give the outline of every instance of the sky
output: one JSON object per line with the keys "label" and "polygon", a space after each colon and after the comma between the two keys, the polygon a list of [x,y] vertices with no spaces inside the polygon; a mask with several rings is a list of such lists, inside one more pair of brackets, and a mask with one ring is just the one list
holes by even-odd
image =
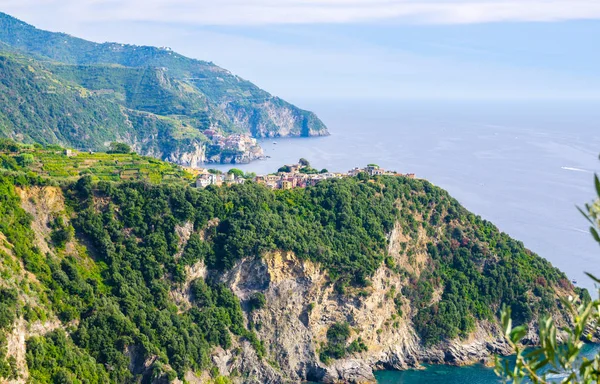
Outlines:
{"label": "sky", "polygon": [[519,99],[600,99],[600,52],[597,48],[600,35],[600,0],[201,0],[0,0],[0,10],[44,29],[64,32],[98,42],[108,41],[169,47],[188,56],[213,62],[277,95],[292,101],[308,100],[415,99],[420,100]]}

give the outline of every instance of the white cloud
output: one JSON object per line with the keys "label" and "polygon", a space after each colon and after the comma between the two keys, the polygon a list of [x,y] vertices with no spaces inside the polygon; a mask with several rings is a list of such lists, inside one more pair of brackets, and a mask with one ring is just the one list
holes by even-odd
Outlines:
{"label": "white cloud", "polygon": [[281,24],[336,23],[354,23],[378,21],[396,21],[412,23],[450,24],[512,21],[551,21],[581,19],[600,19],[600,0],[390,0],[183,0],[0,0],[0,9],[20,15],[26,15],[38,19],[42,10],[51,10],[60,13],[62,17],[71,17],[88,22],[113,20],[130,21],[151,21],[191,23],[201,25],[258,25]]}

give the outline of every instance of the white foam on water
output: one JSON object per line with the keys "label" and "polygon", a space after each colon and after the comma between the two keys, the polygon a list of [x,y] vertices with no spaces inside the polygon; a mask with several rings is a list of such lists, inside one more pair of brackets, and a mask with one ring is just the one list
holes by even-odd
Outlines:
{"label": "white foam on water", "polygon": [[572,167],[568,167],[564,166],[560,169],[571,171],[578,172],[590,173],[594,173],[592,171],[578,168]]}

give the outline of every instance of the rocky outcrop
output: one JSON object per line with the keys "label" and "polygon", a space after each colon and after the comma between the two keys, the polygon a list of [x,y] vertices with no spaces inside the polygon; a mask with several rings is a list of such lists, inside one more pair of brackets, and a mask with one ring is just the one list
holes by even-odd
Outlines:
{"label": "rocky outcrop", "polygon": [[287,377],[286,373],[276,369],[259,357],[253,347],[246,340],[233,347],[234,352],[217,349],[212,358],[213,362],[218,369],[221,375],[228,376],[235,376],[234,373],[241,374],[242,378],[237,378],[237,381],[241,381],[249,384],[274,384],[295,382]]}
{"label": "rocky outcrop", "polygon": [[265,159],[264,149],[258,144],[248,148],[244,151],[232,151],[225,149],[218,148],[213,150],[209,149],[205,157],[205,163],[220,164],[245,164],[257,160]]}
{"label": "rocky outcrop", "polygon": [[334,363],[327,369],[325,374],[320,381],[326,384],[348,383],[365,384],[376,383],[372,370],[372,369],[365,361],[352,359],[348,359],[344,360],[341,360]]}
{"label": "rocky outcrop", "polygon": [[223,106],[226,113],[230,118],[235,126],[239,127],[252,134],[252,136],[257,138],[272,137],[290,137],[299,136],[304,137],[329,135],[327,128],[318,118],[314,113],[302,110],[276,97],[271,97],[261,103],[250,106],[234,103],[229,103]]}
{"label": "rocky outcrop", "polygon": [[193,143],[190,148],[183,149],[179,148],[165,155],[165,160],[184,166],[195,168],[200,168],[206,160],[205,150],[205,146],[200,143]]}
{"label": "rocky outcrop", "polygon": [[65,212],[65,204],[64,197],[60,188],[47,186],[48,187],[33,187],[25,189],[17,187],[16,191],[20,197],[22,206],[33,218],[31,225],[32,229],[36,235],[35,240],[37,245],[44,254],[52,252],[46,239],[49,238],[51,231],[48,224],[53,218],[59,216]]}
{"label": "rocky outcrop", "polygon": [[[244,303],[257,292],[264,293],[267,303],[266,307],[248,314],[248,318],[267,347],[269,359],[275,361],[287,378],[295,382],[307,380],[325,383],[375,383],[373,371],[381,369],[395,369],[400,370],[418,367],[423,363],[463,365],[478,362],[487,362],[493,354],[510,354],[510,347],[505,343],[498,326],[487,322],[479,323],[475,332],[466,340],[458,339],[427,348],[423,347],[408,315],[400,318],[393,299],[389,292],[399,291],[405,281],[383,266],[377,271],[365,295],[352,294],[340,295],[334,291],[324,270],[318,265],[306,260],[299,260],[292,252],[273,252],[260,259],[244,259],[221,278]],[[347,320],[352,329],[351,341],[360,337],[368,347],[368,351],[325,365],[319,359],[320,342],[326,342],[326,333],[331,324]],[[403,313],[410,314],[410,303],[402,303]],[[265,363],[260,363],[252,369],[262,372]],[[243,368],[248,369],[248,362]]]}
{"label": "rocky outcrop", "polygon": [[421,349],[419,358],[426,363],[438,364],[467,365],[477,362],[486,363],[492,363],[494,355],[507,355],[511,353],[511,348],[501,336],[501,330],[497,325],[486,322],[479,323],[475,332],[466,340],[454,340],[449,342],[445,342],[437,346],[426,349]]}

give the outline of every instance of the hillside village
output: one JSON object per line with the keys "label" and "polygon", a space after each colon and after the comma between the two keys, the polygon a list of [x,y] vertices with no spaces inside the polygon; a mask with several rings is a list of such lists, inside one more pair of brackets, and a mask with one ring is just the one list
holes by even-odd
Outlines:
{"label": "hillside village", "polygon": [[238,134],[224,135],[213,129],[208,129],[203,132],[206,137],[210,140],[207,145],[206,162],[213,163],[248,163],[252,161],[265,158],[264,152],[262,148],[258,143],[256,139],[246,134]]}
{"label": "hillside village", "polygon": [[233,169],[226,173],[222,173],[214,170],[201,170],[196,182],[196,188],[204,188],[210,185],[215,185],[242,184],[249,180],[251,180],[259,184],[263,184],[273,189],[287,190],[295,188],[302,188],[315,185],[321,181],[334,178],[355,177],[362,173],[372,176],[380,176],[382,175],[415,178],[415,173],[402,174],[394,171],[387,171],[375,164],[370,164],[363,168],[355,168],[345,173],[330,172],[325,169],[319,171],[311,167],[305,159],[302,159],[296,164],[282,166],[275,174],[249,176],[238,170]]}

